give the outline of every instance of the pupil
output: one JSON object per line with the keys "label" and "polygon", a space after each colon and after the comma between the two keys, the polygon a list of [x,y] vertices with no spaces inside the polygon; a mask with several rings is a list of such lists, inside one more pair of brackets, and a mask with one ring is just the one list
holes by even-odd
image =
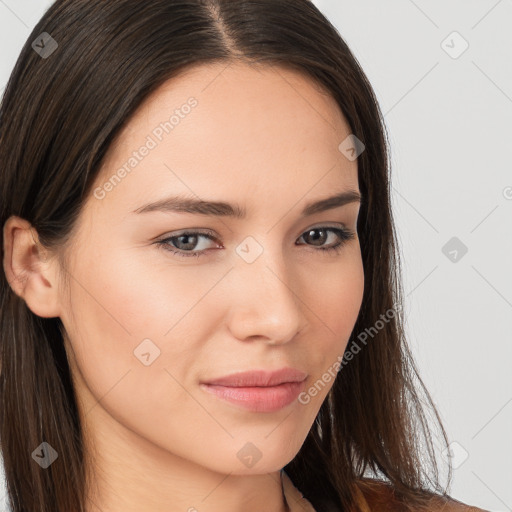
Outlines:
{"label": "pupil", "polygon": [[322,245],[325,241],[326,237],[325,234],[325,230],[318,229],[314,229],[309,231],[308,236],[310,236],[312,232],[313,233],[321,233],[323,234],[318,237],[316,236],[311,237],[316,241],[319,241],[320,239],[320,244],[318,245]]}
{"label": "pupil", "polygon": [[186,239],[184,240],[190,239],[193,241],[191,242],[185,242],[186,248],[193,249],[197,242],[197,236],[195,235],[182,235],[178,237],[178,241],[181,242],[182,239]]}

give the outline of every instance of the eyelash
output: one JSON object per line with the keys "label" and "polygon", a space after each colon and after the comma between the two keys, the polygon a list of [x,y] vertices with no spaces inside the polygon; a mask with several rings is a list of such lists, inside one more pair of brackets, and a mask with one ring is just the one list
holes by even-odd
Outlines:
{"label": "eyelash", "polygon": [[[214,233],[210,231],[205,232],[195,231],[186,231],[182,233],[156,242],[159,247],[180,257],[198,257],[204,254],[207,250],[199,251],[185,251],[174,248],[174,250],[169,244],[170,241],[186,235],[199,236],[204,236],[214,240]],[[335,233],[339,236],[340,240],[336,245],[328,247],[319,247],[317,251],[322,251],[328,253],[332,252],[336,254],[340,252],[344,246],[346,242],[355,238],[355,234],[353,231],[346,229],[323,226],[311,228],[302,234],[301,237],[308,232],[313,231],[331,231]]]}

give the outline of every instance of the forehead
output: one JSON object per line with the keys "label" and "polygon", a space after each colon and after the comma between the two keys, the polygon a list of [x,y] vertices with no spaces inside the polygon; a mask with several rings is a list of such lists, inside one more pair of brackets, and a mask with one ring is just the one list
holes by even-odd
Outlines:
{"label": "forehead", "polygon": [[[254,64],[216,63],[188,68],[177,76],[167,81],[144,101],[118,138],[125,144],[133,144],[141,134],[152,133],[163,122],[171,120],[173,113],[178,117],[172,120],[173,139],[177,141],[181,134],[185,136],[192,130],[195,137],[206,136],[197,142],[203,144],[210,140],[217,143],[223,140],[233,145],[249,141],[248,136],[256,142],[272,140],[277,133],[282,138],[289,134],[298,142],[324,140],[327,145],[333,137],[336,142],[340,135],[351,132],[334,98],[310,78],[295,70],[274,65]],[[186,105],[192,101],[198,104],[190,109]],[[171,136],[166,141],[172,143]]]}
{"label": "forehead", "polygon": [[297,202],[303,194],[316,187],[326,190],[348,186],[357,189],[357,163],[349,161],[340,153],[339,145],[351,132],[335,100],[313,81],[298,71],[277,66],[217,63],[190,68],[165,83],[146,99],[119,135],[109,151],[96,185],[102,185],[121,169],[125,170],[105,198],[112,203],[120,200],[134,209],[144,201],[154,199],[165,193],[182,193],[212,197],[212,190],[224,199],[232,199],[243,203],[245,198],[263,196],[269,201]]}

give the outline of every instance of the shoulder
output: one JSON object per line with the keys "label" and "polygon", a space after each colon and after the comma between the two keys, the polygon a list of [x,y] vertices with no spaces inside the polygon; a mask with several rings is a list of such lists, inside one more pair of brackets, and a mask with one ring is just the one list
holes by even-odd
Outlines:
{"label": "shoulder", "polygon": [[[414,512],[414,510],[400,502],[400,501],[395,495],[394,487],[391,484],[381,481],[369,479],[363,479],[358,482],[358,487],[361,499],[366,507],[373,512]],[[482,509],[472,506],[467,505],[448,496],[435,495],[427,499],[424,510],[431,512],[489,512]]]}

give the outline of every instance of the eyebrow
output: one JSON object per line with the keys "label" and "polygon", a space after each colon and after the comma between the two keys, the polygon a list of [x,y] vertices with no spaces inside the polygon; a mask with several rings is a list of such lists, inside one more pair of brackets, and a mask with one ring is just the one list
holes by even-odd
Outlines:
{"label": "eyebrow", "polygon": [[[208,201],[178,196],[170,197],[147,204],[131,212],[137,214],[157,211],[164,212],[173,212],[225,217],[231,217],[237,219],[245,219],[247,216],[247,212],[244,208],[237,204],[231,204],[219,201]],[[360,192],[353,190],[347,190],[333,196],[311,202],[304,207],[301,213],[302,217],[329,210],[343,206],[347,204],[357,202],[361,203],[363,199]]]}

